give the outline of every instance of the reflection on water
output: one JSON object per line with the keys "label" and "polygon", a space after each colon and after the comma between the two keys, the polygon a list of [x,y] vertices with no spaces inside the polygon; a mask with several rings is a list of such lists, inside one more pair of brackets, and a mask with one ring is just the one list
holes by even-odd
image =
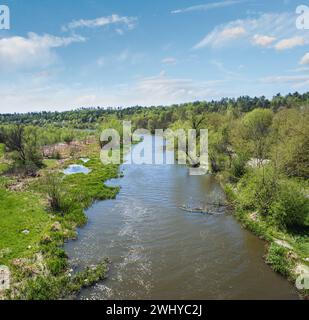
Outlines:
{"label": "reflection on water", "polygon": [[63,173],[67,175],[76,174],[80,173],[87,174],[92,171],[90,169],[82,165],[78,165],[75,164],[68,166],[69,167],[64,170],[63,169]]}
{"label": "reflection on water", "polygon": [[[217,181],[211,176],[190,176],[186,167],[173,165],[123,165],[124,178],[111,180],[109,184],[121,186],[121,190],[116,199],[98,202],[93,205],[87,212],[89,223],[80,231],[78,240],[69,242],[65,247],[70,258],[82,266],[101,261],[105,257],[109,257],[112,261],[108,279],[81,292],[80,299],[255,299],[261,298],[292,299],[298,297],[292,285],[271,270],[263,261],[264,247],[265,243],[242,228],[232,216],[226,213],[211,215],[186,212],[180,209],[180,205],[203,205],[218,199],[224,200],[224,195]],[[151,143],[151,137],[147,137],[148,142]]]}

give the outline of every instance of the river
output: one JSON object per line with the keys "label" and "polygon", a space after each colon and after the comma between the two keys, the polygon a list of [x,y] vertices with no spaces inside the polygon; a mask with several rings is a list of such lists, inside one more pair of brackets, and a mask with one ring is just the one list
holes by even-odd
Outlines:
{"label": "river", "polygon": [[[116,199],[96,202],[87,210],[88,224],[79,230],[78,240],[67,242],[65,249],[71,260],[81,266],[98,263],[105,257],[109,257],[111,261],[110,269],[107,279],[90,288],[84,289],[78,299],[297,299],[298,295],[291,284],[285,279],[271,270],[263,261],[265,243],[249,232],[243,229],[231,214],[222,210],[212,215],[186,212],[180,209],[180,205],[201,206],[219,199],[224,199],[223,191],[215,178],[209,175],[199,176],[190,176],[186,167],[178,165],[133,165],[125,164],[121,166],[124,177],[110,181],[110,185],[120,185],[121,189]],[[153,137],[147,136],[144,142],[151,144]],[[167,150],[166,157],[171,156]]]}

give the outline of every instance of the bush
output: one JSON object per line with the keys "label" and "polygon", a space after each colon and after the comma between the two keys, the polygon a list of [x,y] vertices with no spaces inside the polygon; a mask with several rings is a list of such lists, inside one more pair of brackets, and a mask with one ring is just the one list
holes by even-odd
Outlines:
{"label": "bush", "polygon": [[66,192],[66,189],[63,183],[61,178],[56,174],[49,174],[42,180],[42,186],[46,192],[48,196],[49,204],[52,211],[61,213],[63,214],[68,213],[73,206],[75,201],[76,200],[69,196],[69,192]]}
{"label": "bush", "polygon": [[268,166],[267,167],[258,169],[252,170],[242,177],[238,185],[239,196],[238,197],[238,201],[242,209],[257,210],[262,216],[267,217],[270,211],[271,205],[276,197],[278,188],[278,178],[272,167]]}
{"label": "bush", "polygon": [[296,183],[289,181],[281,182],[279,191],[277,196],[275,200],[272,204],[270,209],[270,213],[273,220],[278,227],[283,228],[299,227],[304,225],[309,213],[309,199],[305,197],[305,196],[300,188]]}
{"label": "bush", "polygon": [[244,155],[240,154],[233,158],[231,162],[231,166],[230,170],[232,177],[233,178],[237,180],[243,176],[246,172],[246,166],[248,159],[248,157]]}
{"label": "bush", "polygon": [[271,243],[266,258],[266,263],[268,263],[272,267],[274,271],[279,273],[285,276],[290,276],[292,267],[293,267],[292,260],[291,262],[288,258],[288,253],[287,249],[274,243]]}
{"label": "bush", "polygon": [[309,199],[305,197],[300,186],[296,182],[290,181],[284,177],[279,177],[271,166],[266,166],[268,167],[252,170],[242,178],[238,184],[238,191],[237,200],[239,208],[246,210],[254,210],[259,212],[263,218],[268,220],[281,229],[303,226],[304,225],[309,213]]}
{"label": "bush", "polygon": [[68,144],[69,146],[74,139],[74,137],[73,133],[70,133],[66,134],[63,138],[64,142]]}
{"label": "bush", "polygon": [[52,275],[56,276],[61,274],[66,270],[68,266],[67,255],[66,255],[64,250],[59,248],[51,248],[51,252],[49,253],[50,257],[48,258],[46,262],[48,268]]}

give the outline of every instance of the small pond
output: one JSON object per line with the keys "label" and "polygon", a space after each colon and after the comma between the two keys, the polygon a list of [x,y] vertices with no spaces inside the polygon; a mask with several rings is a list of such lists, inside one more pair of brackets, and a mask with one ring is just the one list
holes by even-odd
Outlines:
{"label": "small pond", "polygon": [[90,169],[82,165],[71,164],[73,165],[69,165],[64,171],[63,169],[63,173],[67,175],[76,174],[80,173],[87,174],[92,171]]}

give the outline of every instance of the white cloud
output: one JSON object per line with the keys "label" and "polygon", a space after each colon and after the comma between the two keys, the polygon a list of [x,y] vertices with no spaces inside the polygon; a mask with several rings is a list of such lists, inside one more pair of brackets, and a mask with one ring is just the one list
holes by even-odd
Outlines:
{"label": "white cloud", "polygon": [[166,59],[165,57],[162,61],[163,64],[172,65],[178,64],[177,63],[177,59],[176,59],[172,57],[167,57]]}
{"label": "white cloud", "polygon": [[113,66],[120,66],[125,63],[128,64],[135,65],[139,63],[144,59],[145,55],[144,53],[138,52],[131,52],[130,50],[126,49],[115,55],[100,56],[96,61],[96,62],[99,67]]}
{"label": "white cloud", "polygon": [[246,30],[242,27],[239,26],[235,27],[230,27],[232,28],[226,27],[219,31],[220,30],[215,30],[209,34],[197,44],[196,44],[194,48],[197,49],[210,45],[214,47],[220,46],[221,45],[229,41],[234,39],[239,38],[246,34]]}
{"label": "white cloud", "polygon": [[252,41],[254,44],[259,46],[266,47],[270,46],[276,39],[276,38],[271,36],[255,34],[252,40]]}
{"label": "white cloud", "polygon": [[85,41],[85,38],[76,35],[68,37],[59,37],[47,34],[41,36],[34,33],[29,33],[27,37],[16,36],[0,39],[0,69],[10,70],[18,68],[23,68],[47,66],[54,62],[57,57],[53,49],[59,47],[67,46],[75,42],[81,42]]}
{"label": "white cloud", "polygon": [[[130,29],[134,28],[137,18],[134,17],[120,16],[116,14],[112,14],[114,15],[100,17],[95,19],[87,19],[89,20],[82,19],[73,21],[66,25],[61,28],[65,31],[72,30],[78,28],[95,28],[102,27],[110,25],[123,25]],[[122,34],[123,30],[119,28],[116,29],[117,33]]]}
{"label": "white cloud", "polygon": [[283,75],[285,76],[272,76],[266,77],[261,79],[261,82],[272,85],[272,86],[275,84],[288,84],[294,88],[304,87],[305,86],[309,84],[309,75],[303,75],[289,76]]}
{"label": "white cloud", "polygon": [[[309,40],[309,35],[304,35],[303,30],[298,30],[295,26],[295,15],[291,13],[280,13],[276,14],[272,13],[262,13],[255,18],[239,19],[217,26],[210,32],[198,43],[193,47],[197,49],[208,46],[213,48],[222,46],[231,43],[235,44],[236,40],[237,40],[238,45],[241,40],[245,43],[250,43],[256,45],[266,46],[266,44],[272,47],[274,42],[273,38],[278,39],[277,47],[280,48],[291,46],[296,43],[300,44],[303,42],[299,39],[303,37],[306,44]],[[294,39],[292,44],[289,43],[291,39]]]}
{"label": "white cloud", "polygon": [[297,82],[307,80],[309,80],[309,75],[298,75],[296,76],[271,76],[263,78],[262,77],[262,82],[267,83],[282,83]]}
{"label": "white cloud", "polygon": [[[241,76],[239,73],[232,71],[226,68],[222,62],[217,60],[213,60],[211,61],[210,61],[212,65],[216,66],[220,72],[221,71],[224,74],[229,77],[232,77],[233,79],[238,78]],[[240,69],[244,66],[239,66],[240,68],[238,69]]]}
{"label": "white cloud", "polygon": [[302,58],[300,62],[300,64],[305,65],[309,64],[309,52],[305,54]]}
{"label": "white cloud", "polygon": [[186,8],[174,10],[170,12],[173,14],[184,13],[186,12],[201,11],[207,11],[213,9],[221,8],[230,6],[241,3],[246,2],[243,0],[229,0],[227,1],[215,2],[201,5],[191,6]]}
{"label": "white cloud", "polygon": [[293,48],[297,46],[301,46],[306,44],[306,40],[302,37],[301,36],[297,36],[292,38],[284,39],[278,42],[275,46],[276,49],[278,50],[282,50],[289,49]]}

